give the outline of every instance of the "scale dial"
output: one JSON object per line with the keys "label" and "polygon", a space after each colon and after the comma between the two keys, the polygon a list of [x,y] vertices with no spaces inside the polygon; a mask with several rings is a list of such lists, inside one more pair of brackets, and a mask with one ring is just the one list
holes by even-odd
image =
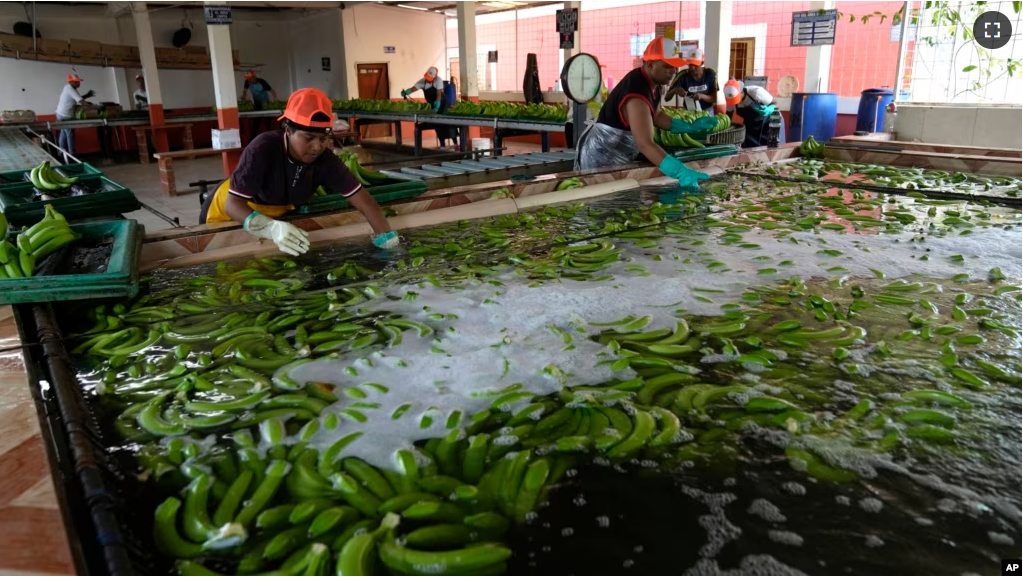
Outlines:
{"label": "scale dial", "polygon": [[586,53],[580,53],[570,58],[564,65],[561,75],[561,84],[567,96],[577,103],[584,104],[594,99],[600,91],[602,78],[600,66],[595,57]]}

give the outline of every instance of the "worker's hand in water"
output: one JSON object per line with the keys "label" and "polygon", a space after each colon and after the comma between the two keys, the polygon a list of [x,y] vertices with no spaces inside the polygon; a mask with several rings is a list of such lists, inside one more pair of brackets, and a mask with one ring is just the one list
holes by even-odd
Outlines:
{"label": "worker's hand in water", "polygon": [[392,249],[397,248],[400,244],[398,233],[394,230],[373,237],[372,241],[375,247],[385,249]]}
{"label": "worker's hand in water", "polygon": [[408,89],[403,89],[401,92],[401,96],[404,98],[410,95],[412,91]]}
{"label": "worker's hand in water", "polygon": [[243,228],[255,236],[273,241],[281,251],[293,256],[297,256],[306,253],[309,248],[308,236],[305,231],[289,223],[272,219],[257,212],[253,212],[243,223]]}
{"label": "worker's hand in water", "polygon": [[662,161],[659,166],[659,170],[667,176],[674,178],[678,181],[681,187],[693,187],[697,186],[699,181],[709,179],[709,175],[702,172],[690,169],[673,156],[667,155]]}
{"label": "worker's hand in water", "polygon": [[439,111],[441,104],[440,100],[435,100],[432,105],[434,111]]}
{"label": "worker's hand in water", "polygon": [[688,122],[678,118],[673,118],[671,125],[671,134],[688,134],[708,131],[717,127],[717,119],[713,117],[701,117],[692,122]]}

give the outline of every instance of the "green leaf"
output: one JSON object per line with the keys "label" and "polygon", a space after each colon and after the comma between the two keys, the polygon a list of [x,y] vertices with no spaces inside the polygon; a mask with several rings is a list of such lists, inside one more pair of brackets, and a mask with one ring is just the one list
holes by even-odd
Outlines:
{"label": "green leaf", "polygon": [[977,65],[970,65],[963,68],[961,71],[965,73],[977,69]]}
{"label": "green leaf", "polygon": [[926,1],[925,4],[925,9],[929,9],[932,7],[933,3],[932,1]]}
{"label": "green leaf", "polygon": [[1014,12],[1018,14],[1021,10],[1022,7],[1023,9],[1023,1],[1013,1],[1012,3]]}
{"label": "green leaf", "polygon": [[883,23],[887,16],[882,14],[880,17],[880,24],[884,24]]}
{"label": "green leaf", "polygon": [[861,18],[861,22],[865,25],[868,21],[870,17],[870,15],[866,15]]}
{"label": "green leaf", "polygon": [[855,18],[855,15],[850,15],[849,23],[850,21],[850,23],[854,22]]}

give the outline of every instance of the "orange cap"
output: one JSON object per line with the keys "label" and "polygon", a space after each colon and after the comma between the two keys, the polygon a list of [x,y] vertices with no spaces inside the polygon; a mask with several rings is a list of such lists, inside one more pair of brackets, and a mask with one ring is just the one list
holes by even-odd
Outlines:
{"label": "orange cap", "polygon": [[436,67],[430,67],[424,75],[425,79],[430,82],[434,81],[437,77],[438,71]]}
{"label": "orange cap", "polygon": [[255,72],[250,70],[244,75],[244,79],[249,80],[255,79],[257,76]]}
{"label": "orange cap", "polygon": [[[293,93],[289,98],[283,115],[278,120],[286,119],[297,125],[315,129],[328,130],[332,129],[334,122],[334,116],[332,110],[332,100],[322,91],[315,88],[304,88]],[[327,116],[327,120],[312,120],[317,113],[321,113]]]}
{"label": "orange cap", "polygon": [[75,74],[73,73],[72,73],[67,75],[67,81],[68,83],[73,82],[82,82],[82,79]]}
{"label": "orange cap", "polygon": [[699,66],[704,64],[704,55],[703,51],[695,47],[690,47],[682,52],[682,56],[688,65],[694,65]]}
{"label": "orange cap", "polygon": [[141,74],[139,74],[135,76],[135,80],[143,80],[144,78],[145,77]]}
{"label": "orange cap", "polygon": [[737,105],[743,100],[743,86],[741,82],[733,78],[725,83],[722,90],[725,97],[726,105],[733,106]]}
{"label": "orange cap", "polygon": [[649,43],[644,52],[642,57],[643,61],[654,61],[661,60],[674,67],[680,67],[686,64],[683,58],[679,57],[676,43],[673,40],[665,38],[656,38]]}

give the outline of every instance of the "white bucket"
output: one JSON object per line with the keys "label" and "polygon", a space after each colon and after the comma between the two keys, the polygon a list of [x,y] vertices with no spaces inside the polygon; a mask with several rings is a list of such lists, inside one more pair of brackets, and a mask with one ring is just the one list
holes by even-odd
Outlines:
{"label": "white bucket", "polygon": [[[486,138],[472,138],[472,150],[488,150],[492,149],[491,140]],[[487,155],[491,155],[488,152]]]}

